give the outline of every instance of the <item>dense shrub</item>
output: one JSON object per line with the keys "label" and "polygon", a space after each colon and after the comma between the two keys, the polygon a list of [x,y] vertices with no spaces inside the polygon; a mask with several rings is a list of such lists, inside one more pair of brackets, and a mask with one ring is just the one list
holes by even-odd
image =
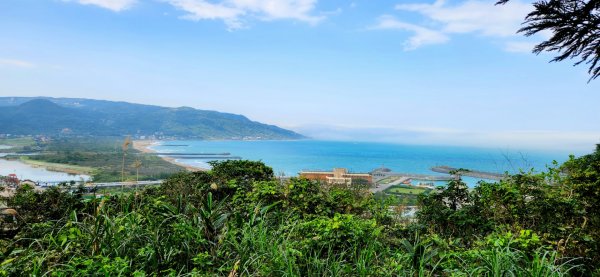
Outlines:
{"label": "dense shrub", "polygon": [[90,198],[75,188],[55,188],[40,192],[27,187],[19,188],[15,195],[4,200],[6,204],[19,211],[18,228],[12,233],[3,227],[0,243],[0,276],[42,275],[75,276],[174,275],[213,276],[217,275],[298,276],[540,276],[591,275],[598,272],[598,207],[599,150],[591,155],[572,159],[559,168],[552,168],[542,174],[522,173],[496,183],[481,183],[471,191],[458,179],[419,198],[420,210],[416,218],[404,218],[383,198],[374,198],[363,185],[348,187],[326,186],[314,181],[298,178],[276,180],[271,169],[260,162],[232,161],[214,163],[211,172],[176,173],[158,187]]}

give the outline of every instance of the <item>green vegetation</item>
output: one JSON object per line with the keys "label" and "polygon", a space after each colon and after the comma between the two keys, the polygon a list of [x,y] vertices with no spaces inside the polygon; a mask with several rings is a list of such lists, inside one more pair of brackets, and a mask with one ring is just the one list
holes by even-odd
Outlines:
{"label": "green vegetation", "polygon": [[53,163],[32,159],[28,156],[21,156],[20,159],[21,162],[31,165],[35,167],[42,167],[47,169],[53,171],[65,172],[73,174],[86,174],[91,175],[95,174],[97,170],[91,167],[87,167],[75,165],[67,164]]}
{"label": "green vegetation", "polygon": [[[94,182],[106,182],[121,181],[121,175],[123,158],[121,145],[123,140],[122,138],[62,138],[50,141],[43,147],[39,155],[32,156],[28,156],[25,161],[31,163],[49,167],[51,169],[73,173],[92,174]],[[154,155],[142,153],[134,149],[129,149],[125,159],[125,174],[126,180],[135,181],[138,173],[136,166],[138,160],[141,164],[139,167],[139,180],[152,180],[163,179],[184,169],[180,166],[174,165]]]}
{"label": "green vegetation", "polygon": [[0,145],[4,145],[11,146],[11,148],[7,149],[0,149],[0,152],[26,152],[30,151],[35,147],[37,143],[36,142],[33,138],[29,137],[24,137],[22,138],[4,138],[0,139]]}
{"label": "green vegetation", "polygon": [[387,189],[386,192],[398,194],[412,194],[417,195],[429,191],[429,190],[422,188],[412,187],[408,186],[396,185],[398,186],[393,186]]}
{"label": "green vegetation", "polygon": [[600,274],[600,197],[600,145],[595,153],[569,161],[542,174],[522,173],[496,183],[481,183],[471,191],[459,180],[449,182],[447,186],[419,196],[420,210],[414,218],[406,218],[389,207],[389,203],[375,198],[362,186],[346,188],[326,186],[304,179],[277,180],[272,169],[259,162],[245,161],[216,162],[210,172],[182,172],[174,175],[160,186],[99,197],[86,197],[76,189],[36,192],[27,187],[20,188],[13,197],[5,199],[6,204],[20,212],[15,223],[9,215],[4,217],[0,247],[0,275],[113,276],[128,275],[251,276],[587,276]]}
{"label": "green vegetation", "polygon": [[430,193],[431,189],[420,188],[406,185],[395,185],[388,188],[381,193],[379,193],[375,196],[379,199],[384,199],[390,203],[394,205],[407,206],[415,206],[418,204],[419,196],[422,194]]}
{"label": "green vegetation", "polygon": [[182,137],[202,139],[241,139],[247,137],[255,139],[295,139],[304,138],[300,134],[271,125],[264,124],[250,120],[244,116],[213,111],[198,110],[186,107],[178,108],[172,108],[117,102],[82,99],[52,98],[0,97],[0,120],[1,132],[20,135],[79,136],[105,136],[142,135],[148,136],[155,135],[170,137]]}

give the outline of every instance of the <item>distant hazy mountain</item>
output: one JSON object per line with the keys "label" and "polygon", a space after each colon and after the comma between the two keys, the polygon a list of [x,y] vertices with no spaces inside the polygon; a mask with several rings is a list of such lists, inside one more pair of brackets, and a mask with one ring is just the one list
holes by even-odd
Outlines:
{"label": "distant hazy mountain", "polygon": [[296,139],[303,138],[301,134],[275,126],[252,121],[241,115],[194,109],[189,107],[169,108],[156,106],[98,100],[66,98],[30,97],[0,97],[0,134],[33,135],[51,135],[66,134],[100,136],[143,135],[147,136],[154,135],[172,136],[183,138],[216,139],[241,139],[245,138],[262,139]]}

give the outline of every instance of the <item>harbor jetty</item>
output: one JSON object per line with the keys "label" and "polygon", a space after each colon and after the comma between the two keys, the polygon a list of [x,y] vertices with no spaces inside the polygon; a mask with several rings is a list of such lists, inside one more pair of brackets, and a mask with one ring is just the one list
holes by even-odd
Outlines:
{"label": "harbor jetty", "polygon": [[222,156],[206,156],[202,155],[204,156],[168,156],[170,157],[178,159],[198,159],[217,160],[240,160],[243,158],[239,156],[232,156],[228,155]]}
{"label": "harbor jetty", "polygon": [[164,144],[160,146],[173,147],[186,147],[190,145],[184,144]]}
{"label": "harbor jetty", "polygon": [[505,174],[489,172],[468,169],[449,167],[451,166],[437,166],[430,169],[435,172],[440,173],[450,174],[455,172],[459,172],[459,175],[477,178],[492,180],[502,180],[508,176]]}
{"label": "harbor jetty", "polygon": [[430,181],[448,181],[453,180],[457,178],[457,176],[451,175],[435,175],[423,174],[411,173],[395,172],[388,168],[381,167],[369,172],[373,177],[374,181],[377,182],[384,179],[392,177],[397,178],[406,178],[410,180],[415,179],[413,180]]}
{"label": "harbor jetty", "polygon": [[451,176],[435,175],[418,174],[412,173],[400,173],[394,172],[387,175],[389,176],[400,177],[418,180],[425,181],[448,181],[456,179],[456,176],[452,175]]}
{"label": "harbor jetty", "polygon": [[178,159],[195,159],[202,160],[200,159],[217,160],[240,160],[243,159],[239,156],[232,156],[231,153],[226,152],[224,153],[189,153],[167,152],[156,152],[151,154],[163,157],[168,157]]}
{"label": "harbor jetty", "polygon": [[172,156],[228,156],[232,154],[227,152],[221,153],[187,153],[169,152],[154,152],[153,154],[157,155]]}

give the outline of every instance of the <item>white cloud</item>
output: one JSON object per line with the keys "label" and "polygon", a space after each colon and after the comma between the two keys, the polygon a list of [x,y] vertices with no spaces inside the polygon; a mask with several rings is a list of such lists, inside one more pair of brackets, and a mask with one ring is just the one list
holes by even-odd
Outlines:
{"label": "white cloud", "polygon": [[0,65],[4,65],[8,66],[24,68],[32,68],[36,66],[36,65],[30,62],[21,60],[13,59],[0,59]]}
{"label": "white cloud", "polygon": [[168,3],[181,10],[182,10],[188,13],[181,18],[195,21],[204,20],[223,20],[230,29],[237,29],[243,27],[239,17],[245,13],[244,10],[233,7],[226,6],[222,4],[215,4],[202,0],[167,0]]}
{"label": "white cloud", "polygon": [[493,1],[470,0],[454,6],[448,6],[444,0],[438,0],[432,4],[400,4],[395,7],[398,10],[416,12],[424,16],[428,19],[441,26],[440,29],[446,33],[478,33],[483,35],[492,36],[507,37],[515,35],[520,26],[520,24],[531,9],[531,4],[524,3],[519,1],[512,1],[507,4],[497,6],[493,4]]}
{"label": "white cloud", "polygon": [[393,17],[389,16],[381,16],[377,25],[372,28],[376,29],[380,29],[401,30],[414,32],[414,35],[409,38],[405,43],[404,50],[413,50],[420,47],[424,45],[437,44],[446,43],[450,38],[441,32],[405,22],[399,21]]}
{"label": "white cloud", "polygon": [[79,3],[85,5],[93,5],[97,6],[117,12],[119,12],[130,8],[138,1],[136,0],[75,0]]}
{"label": "white cloud", "polygon": [[[296,20],[312,24],[316,24],[325,18],[324,12],[322,15],[314,15],[313,12],[318,0],[156,0],[168,3],[174,7],[187,13],[180,18],[194,21],[207,20],[221,20],[225,22],[229,29],[238,29],[244,26],[243,22],[246,17],[253,17],[264,21],[268,21],[282,19],[289,19]],[[61,0],[67,2],[75,2],[85,5],[93,5],[108,9],[117,12],[132,8],[139,0]]]}
{"label": "white cloud", "polygon": [[295,19],[315,24],[322,19],[322,17],[314,16],[310,14],[315,7],[317,0],[228,0],[233,6],[259,14],[265,15],[267,19]]}
{"label": "white cloud", "polygon": [[243,19],[250,16],[265,21],[284,19],[291,19],[309,23],[310,24],[315,24],[322,20],[324,16],[316,16],[312,14],[318,0],[223,0],[210,2],[206,0],[163,0],[186,13],[182,18],[196,21],[200,20],[213,19],[222,20],[227,24],[230,29],[234,29],[243,27]]}
{"label": "white cloud", "polygon": [[[414,36],[410,37],[406,43],[406,49],[411,50],[425,45],[446,43],[454,34],[473,34],[501,39],[513,39],[521,35],[517,33],[525,17],[532,9],[531,4],[520,1],[512,1],[504,5],[494,5],[494,1],[480,0],[468,0],[457,4],[451,5],[444,0],[437,0],[430,4],[399,4],[394,7],[399,11],[415,13],[421,15],[425,20],[418,25],[394,19],[387,16],[379,19],[378,30],[384,22],[390,27],[386,29],[396,29],[414,32]],[[505,51],[518,52],[531,51],[531,48],[524,50],[535,44],[528,42],[516,42],[512,41],[505,44]],[[542,37],[548,35],[543,33]]]}

